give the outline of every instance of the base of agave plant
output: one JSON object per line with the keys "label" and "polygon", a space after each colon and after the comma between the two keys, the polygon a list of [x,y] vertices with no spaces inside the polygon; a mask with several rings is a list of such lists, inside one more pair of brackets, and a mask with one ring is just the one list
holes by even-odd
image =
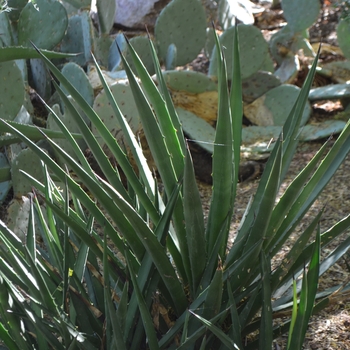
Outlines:
{"label": "base of agave plant", "polygon": [[[190,143],[190,149],[193,161],[195,173],[198,179],[203,182],[208,184],[212,184],[212,155],[194,143]],[[238,178],[240,182],[250,181],[259,178],[263,171],[265,164],[266,160],[260,161],[248,160],[250,161],[242,161],[239,168],[239,173]]]}
{"label": "base of agave plant", "polygon": [[[196,177],[200,181],[207,184],[212,184],[212,154],[208,152],[193,142],[189,142],[189,146],[191,153]],[[239,168],[239,174],[238,178],[240,182],[250,181],[259,178],[263,171],[266,160],[258,161],[250,160],[248,161],[242,161]],[[104,176],[90,150],[86,149],[85,154],[91,166],[98,175],[104,178]],[[149,165],[152,170],[156,169],[154,161],[149,151],[144,152],[144,153]],[[146,140],[143,133],[140,133],[139,138],[143,149],[148,149]],[[126,178],[119,168],[122,181],[126,186]],[[128,152],[131,162],[136,170],[136,165],[132,159],[132,155]],[[116,160],[110,156],[110,160],[113,165],[117,166]]]}

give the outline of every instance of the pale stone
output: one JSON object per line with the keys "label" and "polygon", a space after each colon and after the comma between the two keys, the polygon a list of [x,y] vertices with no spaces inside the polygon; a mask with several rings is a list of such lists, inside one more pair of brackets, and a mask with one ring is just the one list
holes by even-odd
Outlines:
{"label": "pale stone", "polygon": [[143,18],[153,10],[154,4],[159,0],[116,0],[117,4],[117,9],[115,19],[115,23],[122,25],[126,27],[138,27],[143,22]]}

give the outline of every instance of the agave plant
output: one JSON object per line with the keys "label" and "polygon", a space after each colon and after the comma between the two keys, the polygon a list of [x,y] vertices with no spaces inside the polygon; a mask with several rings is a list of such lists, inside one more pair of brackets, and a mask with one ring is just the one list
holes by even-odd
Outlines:
{"label": "agave plant", "polygon": [[[152,174],[137,140],[115,102],[96,62],[100,78],[123,131],[134,165],[91,107],[48,59],[42,56],[47,66],[61,84],[52,83],[77,123],[84,138],[100,167],[102,175],[97,175],[83,155],[74,138],[56,116],[56,121],[74,149],[79,161],[75,160],[46,135],[47,141],[66,163],[62,168],[32,140],[2,119],[1,124],[17,138],[26,143],[42,160],[45,182],[31,178],[34,190],[31,199],[30,221],[24,244],[1,222],[0,229],[0,338],[9,349],[254,349],[271,349],[273,339],[289,330],[288,349],[301,348],[317,294],[318,277],[343,255],[349,246],[350,237],[320,263],[320,250],[350,226],[350,217],[345,218],[327,231],[321,233],[318,224],[322,212],[314,218],[279,266],[272,270],[271,262],[342,162],[350,148],[350,128],[349,123],[325,156],[325,145],[292,182],[277,202],[276,197],[297,146],[300,121],[316,67],[314,63],[300,95],[270,156],[254,197],[248,205],[232,246],[228,247],[230,223],[234,210],[240,155],[242,111],[238,45],[235,40],[233,77],[227,77],[225,59],[216,36],[218,52],[219,104],[213,159],[213,190],[208,218],[205,222],[190,153],[168,91],[151,40],[150,47],[160,86],[156,86],[132,47],[127,45],[137,71],[133,72],[123,58],[124,65],[140,115],[144,132],[165,192],[159,190],[158,181]],[[98,131],[127,179],[127,184],[123,183],[118,169],[113,166],[79,113],[59,86],[65,88]],[[274,314],[284,309],[291,309],[288,320],[274,329],[273,322]],[[325,307],[330,292],[325,291],[315,308]],[[257,334],[255,340],[243,341],[251,334]]]}

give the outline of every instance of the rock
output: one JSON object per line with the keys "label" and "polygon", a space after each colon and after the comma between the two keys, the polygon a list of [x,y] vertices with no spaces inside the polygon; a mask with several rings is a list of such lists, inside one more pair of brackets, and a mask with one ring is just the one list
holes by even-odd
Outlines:
{"label": "rock", "polygon": [[117,9],[115,19],[115,24],[123,26],[129,28],[133,28],[144,29],[145,25],[153,27],[155,22],[156,14],[160,12],[160,10],[171,0],[116,0],[117,4]]}

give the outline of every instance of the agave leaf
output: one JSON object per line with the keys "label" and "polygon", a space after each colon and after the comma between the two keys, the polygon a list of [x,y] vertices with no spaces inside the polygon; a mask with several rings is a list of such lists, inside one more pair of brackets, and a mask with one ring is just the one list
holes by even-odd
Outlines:
{"label": "agave leaf", "polygon": [[169,151],[165,142],[162,132],[153,112],[150,104],[147,100],[137,81],[135,76],[123,55],[121,55],[122,61],[129,80],[129,83],[133,93],[135,101],[137,101],[137,107],[140,115],[142,126],[148,142],[148,144],[160,175],[163,180],[166,191],[170,195],[177,180]]}
{"label": "agave leaf", "polygon": [[259,334],[259,349],[264,350],[264,349],[269,350],[272,348],[273,337],[272,336],[272,311],[271,298],[272,298],[270,282],[270,271],[271,273],[270,259],[266,256],[264,252],[261,252],[260,256],[262,287],[262,307],[261,322]]}
{"label": "agave leaf", "polygon": [[[63,252],[64,250],[63,259],[63,266],[62,272],[63,276],[62,297],[62,305],[64,310],[65,305],[66,295],[68,291],[69,283],[69,276],[71,275],[70,271],[74,265],[74,258],[71,253],[69,241],[69,227],[65,222],[63,225]],[[65,214],[69,216],[70,209],[69,208],[69,198],[68,185],[66,181],[64,189],[64,195],[65,203],[64,208]]]}
{"label": "agave leaf", "polygon": [[187,149],[185,160],[185,167],[183,191],[184,195],[183,202],[184,200],[184,214],[186,226],[186,233],[189,250],[193,285],[192,284],[193,294],[196,292],[200,282],[207,262],[206,251],[204,220],[201,201],[199,192],[195,177],[192,161],[189,149]]}
{"label": "agave leaf", "polygon": [[190,315],[189,311],[188,313],[187,311],[184,324],[183,328],[183,332],[182,332],[180,344],[183,345],[186,340],[188,336],[188,327]]}
{"label": "agave leaf", "polygon": [[211,283],[209,286],[206,298],[203,307],[203,311],[201,314],[202,317],[206,319],[211,319],[218,314],[221,310],[222,299],[223,289],[223,271],[220,263],[215,273]]}
{"label": "agave leaf", "polygon": [[[38,317],[37,315],[27,308],[25,308],[24,311],[27,315],[28,318],[33,318],[34,320],[33,324],[35,330],[35,334],[40,334],[40,336],[44,338],[47,342],[49,344],[54,348],[59,350],[63,350],[65,348],[57,339],[49,328],[48,326],[43,319]],[[60,334],[64,333],[63,328],[63,326],[60,330],[59,328]],[[92,349],[88,344],[86,344],[88,349]]]}
{"label": "agave leaf", "polygon": [[[83,282],[83,277],[86,270],[86,264],[90,250],[90,247],[82,241],[81,241],[79,246],[79,250],[74,264],[74,268],[73,270],[74,274],[80,282]],[[86,227],[86,231],[89,235],[90,236],[92,235],[93,223],[93,218],[91,218]]]}
{"label": "agave leaf", "polygon": [[30,272],[28,271],[32,278],[34,279],[36,287],[40,294],[40,299],[44,307],[49,310],[50,314],[59,314],[58,307],[52,294],[48,287],[42,270],[39,266],[36,261],[34,261],[27,248],[25,246],[24,250],[26,254],[26,260],[30,267]]}
{"label": "agave leaf", "polygon": [[98,318],[102,313],[92,305],[89,299],[85,299],[81,294],[71,288],[69,294],[71,301],[77,316],[77,324],[78,328],[82,330],[85,334],[92,335],[96,333],[98,334],[102,334],[103,324]]}
{"label": "agave leaf", "polygon": [[312,221],[300,236],[297,241],[285,257],[282,262],[274,271],[271,275],[271,285],[273,292],[277,286],[285,283],[286,281],[286,286],[290,287],[290,279],[294,273],[295,275],[298,267],[293,263],[297,260],[307,244],[311,236],[318,224],[323,213],[323,209]]}
{"label": "agave leaf", "polygon": [[182,129],[181,124],[176,111],[169,91],[166,84],[161,68],[155,48],[152,40],[149,40],[150,49],[156,73],[157,79],[159,86],[159,90],[166,104],[168,111],[170,117],[179,141],[183,155],[185,154],[186,146],[185,140]]}
{"label": "agave leaf", "polygon": [[120,321],[120,326],[124,335],[125,332],[125,322],[127,314],[128,306],[128,290],[129,284],[130,283],[126,282],[123,289],[118,306],[117,313],[118,318]]}
{"label": "agave leaf", "polygon": [[238,31],[236,26],[236,30],[234,32],[233,55],[232,70],[231,84],[230,95],[230,102],[232,117],[232,125],[233,147],[233,152],[234,174],[232,195],[233,195],[232,201],[234,204],[236,193],[236,189],[238,181],[239,172],[240,156],[242,136],[242,125],[243,109],[242,90],[241,71],[240,66],[239,43]]}
{"label": "agave leaf", "polygon": [[[9,290],[11,293],[11,283],[10,285],[1,271],[0,274],[0,313],[2,322],[7,326],[5,329],[1,323],[1,333],[5,333],[4,341],[7,340],[10,344],[15,343],[14,348],[23,349],[27,348],[25,340],[23,339],[20,325],[20,321],[13,312],[12,307],[9,303]],[[20,303],[24,301],[21,299]]]}
{"label": "agave leaf", "polygon": [[[82,133],[88,145],[95,157],[105,176],[116,189],[127,199],[131,202],[131,200],[128,195],[116,171],[112,166],[108,158],[102,150],[99,145],[96,139],[93,135],[91,131],[66,95],[57,83],[54,83],[56,89],[65,106],[74,119]],[[95,176],[92,171],[90,166],[81,151],[79,150],[77,145],[71,143],[77,153],[78,158],[82,160],[82,165],[86,173],[92,177],[96,177]],[[87,103],[87,106],[82,105],[81,107],[87,107],[84,110],[88,108],[90,113],[86,115],[92,114],[92,109]],[[78,97],[73,95],[72,97],[79,103],[77,100]],[[71,141],[73,140],[70,138],[68,139]],[[68,130],[65,131],[68,133]],[[81,159],[85,158],[85,160]]]}
{"label": "agave leaf", "polygon": [[118,314],[112,301],[112,298],[110,290],[109,277],[110,277],[109,272],[108,256],[107,245],[107,237],[105,232],[104,234],[104,246],[103,263],[104,287],[104,295],[105,309],[106,319],[105,326],[106,338],[107,344],[112,344],[112,341],[114,341],[117,349],[125,350],[127,349],[123,340],[123,334],[122,329],[120,323],[120,319]]}
{"label": "agave leaf", "polygon": [[320,265],[320,275],[321,275],[327,271],[342,257],[346,254],[350,247],[350,237],[347,237],[346,239],[337,246],[335,250],[330,253],[327,257],[323,259],[322,263]]}
{"label": "agave leaf", "polygon": [[[290,207],[287,218],[282,223],[276,235],[278,237],[285,237],[285,231],[294,229],[330,180],[349,152],[350,148],[349,139],[350,141],[350,123],[348,122],[340,136],[337,139],[331,149],[316,170],[295,201]],[[275,245],[275,248],[271,251],[274,255],[280,247],[279,245]]]}
{"label": "agave leaf", "polygon": [[[197,327],[191,336],[187,337],[188,336],[184,337],[182,344],[178,347],[175,349],[180,350],[192,349],[195,343],[199,338],[203,336],[203,335],[207,330],[207,329],[206,325],[202,325]],[[225,315],[227,311],[225,310],[221,312],[210,321],[214,324],[216,322]],[[186,321],[188,318],[191,324],[191,320],[188,315],[194,314],[190,309],[186,311],[186,317],[185,315]]]}
{"label": "agave leaf", "polygon": [[[340,221],[331,228],[325,232],[321,236],[321,246],[324,247],[339,236],[342,233],[350,226],[350,215]],[[309,260],[313,250],[316,242],[314,242],[309,244],[303,251],[292,267],[291,266],[290,271],[294,271],[296,273],[300,267],[304,265],[305,262]],[[285,290],[281,289],[282,293],[276,292],[275,297],[279,299],[274,302],[274,307],[277,310],[278,305],[283,305],[291,299],[290,295],[287,294],[285,297],[280,298],[281,294],[283,294]],[[320,264],[320,273],[326,271],[326,267],[328,263],[332,263],[332,258],[328,260],[326,259]],[[341,244],[343,247],[339,249],[343,252],[347,251],[345,247],[346,247],[350,239],[347,239]],[[338,257],[339,260],[339,254]]]}
{"label": "agave leaf", "polygon": [[216,336],[220,339],[221,343],[225,345],[228,349],[235,349],[233,350],[239,349],[237,345],[220,329],[211,322],[207,320],[196,314],[190,310],[189,311],[196,317]]}
{"label": "agave leaf", "polygon": [[10,335],[8,330],[4,327],[2,323],[0,323],[0,338],[2,341],[9,349],[18,350],[20,349],[18,344],[14,341]]}
{"label": "agave leaf", "polygon": [[[261,215],[265,209],[260,203],[267,181],[269,180],[271,169],[278,169],[272,167],[272,164],[275,160],[275,152],[277,153],[278,148],[282,146],[280,165],[280,173],[278,177],[274,176],[274,181],[278,181],[274,190],[270,195],[275,192],[273,199],[275,201],[276,191],[280,183],[284,177],[296,148],[297,144],[297,137],[303,109],[306,102],[308,94],[316,68],[317,56],[296,102],[285,123],[280,139],[284,141],[282,145],[277,142],[269,159],[262,177],[260,181],[256,196],[255,196],[248,214],[239,230],[237,237],[239,244],[233,246],[228,256],[227,260],[231,261],[236,259],[241,251],[243,242],[245,241],[249,231],[254,232],[251,227],[255,219],[256,210],[260,207]],[[267,216],[271,215],[272,206],[272,201],[271,201],[267,208]],[[265,234],[267,228],[268,220],[265,220],[263,234]],[[259,231],[260,229],[256,224],[255,228]],[[274,186],[272,182],[270,186]],[[268,201],[268,199],[264,199],[264,201]],[[249,239],[253,240],[253,236]]]}
{"label": "agave leaf", "polygon": [[[275,207],[273,211],[267,232],[269,233],[267,239],[264,244],[267,250],[271,250],[272,247],[274,247],[273,252],[276,252],[276,249],[280,249],[281,245],[285,240],[284,236],[281,236],[280,231],[276,231],[285,220],[290,220],[289,216],[287,216],[289,210],[292,204],[296,201],[304,186],[324,154],[328,143],[325,143],[300,173],[296,177],[291,183],[283,194],[278,202]],[[277,242],[281,243],[276,245]],[[273,235],[273,231],[275,234]]]}
{"label": "agave leaf", "polygon": [[30,206],[28,224],[26,238],[26,243],[28,250],[29,253],[34,261],[36,260],[36,243],[35,226],[34,213],[33,202],[33,198],[31,195],[30,200]]}
{"label": "agave leaf", "polygon": [[318,285],[319,271],[320,247],[320,233],[318,228],[318,232],[316,238],[316,242],[310,263],[308,273],[304,273],[299,305],[298,312],[293,331],[290,343],[289,349],[297,349],[301,348],[304,340],[306,331],[308,326],[309,319],[312,313],[313,308]]}
{"label": "agave leaf", "polygon": [[298,298],[297,292],[297,288],[295,279],[293,277],[293,305],[292,314],[289,331],[288,338],[287,348],[289,348],[292,336],[292,334],[294,329],[295,323],[297,316],[298,307],[298,303],[297,296]]}
{"label": "agave leaf", "polygon": [[[54,259],[56,268],[61,265],[62,257],[62,248],[57,230],[56,225],[57,224],[50,207],[46,207],[47,224],[40,209],[40,206],[37,205],[37,209],[39,218],[40,226],[42,230],[42,235],[43,239],[51,257]],[[43,193],[45,193],[45,198],[53,204],[53,198],[56,194],[60,194],[59,190],[54,183],[50,181],[49,173],[46,165],[44,165],[43,168],[45,176],[45,185]],[[63,200],[63,197],[60,198]]]}
{"label": "agave leaf", "polygon": [[182,286],[170,261],[163,248],[158,241],[154,234],[150,229],[130,205],[107,183],[101,180],[107,188],[109,187],[113,196],[113,200],[120,209],[128,218],[140,240],[149,254],[151,255],[152,259],[160,274],[172,298],[177,311],[180,315],[186,308],[187,304],[187,299],[184,293]]}
{"label": "agave leaf", "polygon": [[[3,247],[1,245],[0,248],[4,254],[2,254],[3,260],[6,261],[6,265],[1,259],[1,268],[4,273],[10,281],[15,281],[22,288],[26,290],[30,291],[32,298],[36,300],[41,300],[42,296],[41,292],[39,289],[39,285],[31,272],[31,267],[27,261],[26,256],[25,258],[24,253],[25,247],[17,251],[13,250],[13,246],[10,242],[6,242],[6,239],[3,235],[3,244],[5,244],[7,249],[12,250],[12,254],[6,254]],[[46,300],[52,308],[51,310],[55,310],[55,305],[49,297]],[[41,282],[46,289],[45,283],[41,279]]]}
{"label": "agave leaf", "polygon": [[[41,100],[44,105],[54,119],[55,123],[57,124],[64,136],[64,137],[69,143],[72,148],[74,153],[86,171],[87,171],[91,176],[93,172],[88,162],[81,149],[77,143],[72,135],[62,121],[57,115],[53,109],[49,106],[46,103],[42,98]],[[71,111],[73,106],[70,101],[64,93],[64,98],[63,102],[65,103],[66,108],[70,111]],[[54,83],[57,88],[59,85],[55,83]],[[61,88],[60,90],[59,88],[58,92],[62,92]],[[69,102],[69,105],[66,105],[67,101]]]}
{"label": "agave leaf", "polygon": [[[234,178],[234,167],[232,162],[233,156],[232,131],[232,119],[227,80],[226,62],[223,57],[223,53],[216,32],[215,35],[218,60],[218,114],[213,155],[212,173],[213,183],[213,190],[209,212],[206,232],[207,242],[207,250],[209,255],[213,247],[224,222],[227,216],[232,210],[232,186]],[[227,241],[228,231],[221,243],[220,255],[223,260]]]}
{"label": "agave leaf", "polygon": [[[151,103],[158,118],[159,125],[164,136],[167,147],[171,152],[172,157],[172,161],[177,178],[182,178],[184,166],[184,155],[182,151],[177,131],[173,124],[172,120],[168,111],[167,105],[158,90],[153,80],[150,76],[147,70],[141,61],[136,52],[130,44],[128,40],[126,40],[129,52],[138,74],[142,82],[142,85]],[[154,65],[158,65],[156,61]]]}
{"label": "agave leaf", "polygon": [[[89,118],[96,127],[115,157],[120,166],[138,195],[141,202],[144,205],[152,219],[157,222],[159,218],[159,214],[155,209],[135,173],[126,156],[114,138],[106,128],[100,119],[86,102],[82,103],[81,97],[67,81],[62,80],[60,83],[71,90],[69,91]],[[84,135],[91,142],[87,142],[96,159],[100,159],[99,164],[110,183],[131,202],[131,200],[115,171],[110,165],[97,142],[67,97],[60,91],[61,97],[69,107],[69,109],[81,127]],[[96,65],[97,69],[106,92],[111,102],[111,104],[119,119],[120,124],[125,127],[124,131],[129,136],[131,140],[135,139],[128,125],[125,125],[125,119],[121,114],[119,109],[114,100],[114,98],[103,77],[100,68]],[[151,193],[153,193],[152,183],[154,182],[151,176],[145,163],[140,163],[141,172],[145,173],[144,179],[146,184]],[[58,70],[56,73],[59,79],[65,79]],[[139,148],[136,141],[133,146]]]}
{"label": "agave leaf", "polygon": [[[136,183],[138,181],[130,164],[126,156],[114,138],[91,107],[79,93],[57,68],[45,57],[41,55],[47,66],[77,103],[89,119],[96,127],[98,131],[103,138],[115,157],[118,163],[121,167],[128,178]],[[101,149],[97,141],[81,117],[61,90],[60,87],[57,87],[61,97],[65,101],[65,105],[68,106],[71,113],[84,136],[84,138],[108,180],[125,195],[127,199],[127,195],[121,185],[116,170],[112,167],[107,158]],[[144,194],[142,196],[142,191],[138,191],[141,199],[147,200]],[[150,214],[155,214],[155,212],[150,209]],[[151,187],[151,192],[154,190]],[[145,204],[145,207],[150,207]]]}
{"label": "agave leaf", "polygon": [[[177,319],[171,329],[160,339],[159,344],[160,348],[163,349],[167,349],[167,347],[177,334],[180,332],[184,325],[187,316],[188,310],[187,310],[181,314]],[[208,286],[200,295],[195,298],[188,308],[188,309],[195,310],[201,307],[206,297],[208,290]],[[215,317],[215,320],[219,319],[222,315],[224,313],[220,313],[219,315]]]}
{"label": "agave leaf", "polygon": [[[5,262],[5,259],[0,259],[0,267],[2,272],[2,276],[7,276],[10,281],[15,284],[22,288],[26,288],[26,282],[21,276],[16,273],[18,272],[13,270],[15,269],[10,268],[8,262],[11,260],[7,259],[8,261]],[[10,246],[7,242],[5,244],[5,237],[1,234],[0,236],[4,245],[6,245],[5,249],[1,248],[1,257],[5,256],[5,255],[8,250]]]}
{"label": "agave leaf", "polygon": [[[256,286],[250,294],[244,306],[239,315],[239,320],[242,327],[244,329],[243,333],[243,335],[246,330],[246,327],[248,323],[252,316],[251,315],[255,313],[251,311],[253,308],[258,299],[259,293],[259,289],[261,285],[261,279],[257,284]],[[252,330],[247,330],[248,333],[252,332],[250,331]],[[259,324],[260,326],[260,321]]]}
{"label": "agave leaf", "polygon": [[[146,98],[140,86],[137,82],[136,78],[125,58],[121,55],[124,67],[128,77],[130,86],[132,90],[138,109],[142,125],[148,144],[150,150],[161,178],[164,184],[166,194],[170,196],[179,179],[177,178],[172,159],[163,134],[159,124],[150,104]],[[182,201],[180,199],[175,208],[173,217],[176,235],[173,239],[174,243],[178,243],[178,248],[183,262],[179,262],[184,268],[186,275],[182,275],[184,282],[191,281],[191,274],[188,247],[186,237],[186,233],[184,225],[184,217]],[[158,115],[158,120],[162,117]]]}
{"label": "agave leaf", "polygon": [[[7,121],[9,125],[14,127],[25,135],[30,139],[34,141],[38,141],[44,139],[46,136],[41,132],[45,132],[48,137],[55,138],[63,138],[65,137],[63,133],[58,131],[49,130],[35,126],[17,123],[12,121]],[[0,147],[6,146],[15,143],[22,142],[18,137],[11,135],[0,135]],[[5,133],[10,133],[11,129],[4,124],[1,131]],[[73,133],[72,136],[77,139],[82,138],[82,134]]]}
{"label": "agave leaf", "polygon": [[232,217],[228,216],[223,224],[216,241],[214,246],[211,251],[211,256],[207,257],[207,261],[205,269],[203,273],[202,279],[200,283],[200,286],[201,290],[198,290],[198,293],[205,288],[210,285],[213,277],[213,275],[217,266],[219,253],[222,246],[221,242],[222,243],[226,234],[231,221],[231,218]]}
{"label": "agave leaf", "polygon": [[315,74],[319,57],[320,51],[319,50],[304,83],[296,101],[282,129],[283,141],[283,160],[281,172],[281,179],[284,179],[285,175],[287,172],[291,161],[295,153],[296,148],[298,144],[298,138],[299,130],[305,105],[308,101],[308,97]]}
{"label": "agave leaf", "polygon": [[[110,223],[106,220],[105,216],[91,199],[82,189],[78,184],[69,177],[67,175],[53,160],[34,143],[24,135],[15,129],[4,121],[0,119],[0,123],[8,126],[12,131],[15,134],[33,150],[54,172],[57,177],[63,182],[67,180],[71,191],[77,195],[77,197],[81,199],[85,206],[96,219],[103,225],[109,226],[110,232],[115,232],[111,236],[114,242],[120,250],[123,246],[123,245],[117,233]],[[106,207],[114,208],[116,207],[110,204]],[[98,193],[102,193],[100,189],[98,189]],[[85,179],[88,174],[84,173]],[[77,165],[74,161],[70,165],[74,164]],[[70,160],[70,158],[66,158]]]}
{"label": "agave leaf", "polygon": [[[89,248],[93,253],[97,257],[102,260],[103,258],[103,251],[101,248],[103,244],[96,233],[93,237],[89,235],[88,231],[86,231],[86,225],[82,222],[78,223],[77,218],[72,219],[72,215],[68,216],[58,207],[51,203],[46,200],[46,204],[51,207],[51,208],[57,216],[62,219]],[[115,279],[122,279],[122,282],[125,282],[125,278],[124,274],[121,269],[121,264],[119,260],[114,256],[114,253],[109,250],[109,261],[112,265],[111,273],[113,273]],[[115,234],[114,228],[111,229],[109,225],[105,225],[105,229],[108,235]],[[133,263],[136,264],[135,260]]]}
{"label": "agave leaf", "polygon": [[233,263],[236,259],[240,258],[244,252],[252,246],[252,243],[257,241],[257,239],[265,239],[268,224],[276,198],[277,191],[279,187],[281,173],[282,151],[281,141],[278,141],[272,152],[266,165],[265,170],[260,180],[256,194],[250,205],[249,210],[247,208],[246,214],[243,218],[235,240],[236,244],[234,244],[227,256],[225,263],[228,266]]}
{"label": "agave leaf", "polygon": [[[114,98],[99,66],[96,61],[94,55],[93,57],[98,74],[105,92],[116,116],[120,126],[133,154],[144,183],[151,194],[157,198],[156,191],[155,192],[154,181],[146,160],[142,152],[142,150],[125,118],[121,112],[118,105],[116,103]],[[156,215],[154,215],[152,210],[147,205],[147,199],[144,199],[144,190],[139,181],[135,179],[135,175],[130,166],[124,165],[121,161],[120,165],[129,181],[138,195],[145,208],[153,220],[156,221]],[[108,141],[110,137],[101,121],[95,122],[94,123],[99,132],[111,149],[111,140],[109,144]],[[117,157],[114,151],[117,160],[120,161]]]}
{"label": "agave leaf", "polygon": [[262,248],[263,240],[258,241],[238,260],[235,263],[228,266],[224,265],[224,280],[229,279],[229,284],[230,282],[234,293],[238,290],[244,285],[245,281],[251,277],[250,272],[256,268],[257,264],[257,260],[259,255]]}
{"label": "agave leaf", "polygon": [[[78,176],[86,185],[94,195],[96,199],[98,199],[108,213],[114,220],[119,230],[128,237],[128,242],[132,247],[135,254],[141,259],[143,255],[144,251],[140,241],[137,238],[131,225],[125,217],[124,213],[119,210],[109,195],[101,186],[101,179],[99,183],[87,173],[85,171],[78,163],[59,147],[49,139],[48,140],[51,145],[60,155],[65,160],[69,167],[73,169]],[[111,238],[118,248],[120,250],[123,246],[122,240],[117,236],[111,236]],[[105,225],[106,218],[104,218],[103,223]],[[65,176],[68,182],[69,177]]]}
{"label": "agave leaf", "polygon": [[[147,292],[152,294],[156,293],[157,283],[155,288],[149,287],[155,278],[158,282],[160,278],[159,272],[154,270],[154,262],[151,254],[146,254],[137,273],[137,279],[140,290],[144,293]],[[180,191],[181,186],[180,183],[174,191],[157,226],[154,231],[154,235],[161,243],[165,241],[165,236],[167,235],[172,213]],[[136,295],[134,292],[128,304],[128,312],[125,316],[125,331],[126,335],[130,336],[136,315],[138,311],[138,304]],[[164,289],[160,289],[162,293],[166,292]],[[172,309],[176,308],[174,304],[172,304]]]}
{"label": "agave leaf", "polygon": [[139,306],[142,319],[144,327],[147,337],[150,348],[155,350],[160,349],[151,317],[142,293],[139,287],[137,282],[136,275],[132,268],[132,265],[128,262],[130,253],[126,250],[125,256],[128,263],[128,267],[130,272],[130,275],[133,285],[138,301]]}
{"label": "agave leaf", "polygon": [[244,252],[258,239],[266,239],[267,230],[274,206],[281,180],[282,148],[282,142],[277,141],[276,152],[272,152],[271,157],[266,165],[266,167],[261,179],[254,199],[256,204],[251,212],[255,217],[252,223],[248,239],[245,244]]}
{"label": "agave leaf", "polygon": [[230,331],[231,337],[235,344],[241,349],[243,349],[242,339],[241,334],[241,325],[237,309],[235,300],[232,291],[231,284],[227,282],[227,290],[229,298],[229,305],[231,317],[232,326]]}
{"label": "agave leaf", "polygon": [[[12,60],[23,59],[40,58],[40,56],[36,50],[32,48],[18,47],[14,47],[10,46],[12,47],[1,47],[0,50],[0,62],[10,61]],[[78,54],[73,54],[61,53],[53,51],[45,50],[41,50],[43,55],[44,55],[49,58],[62,58],[73,57],[77,55]]]}

